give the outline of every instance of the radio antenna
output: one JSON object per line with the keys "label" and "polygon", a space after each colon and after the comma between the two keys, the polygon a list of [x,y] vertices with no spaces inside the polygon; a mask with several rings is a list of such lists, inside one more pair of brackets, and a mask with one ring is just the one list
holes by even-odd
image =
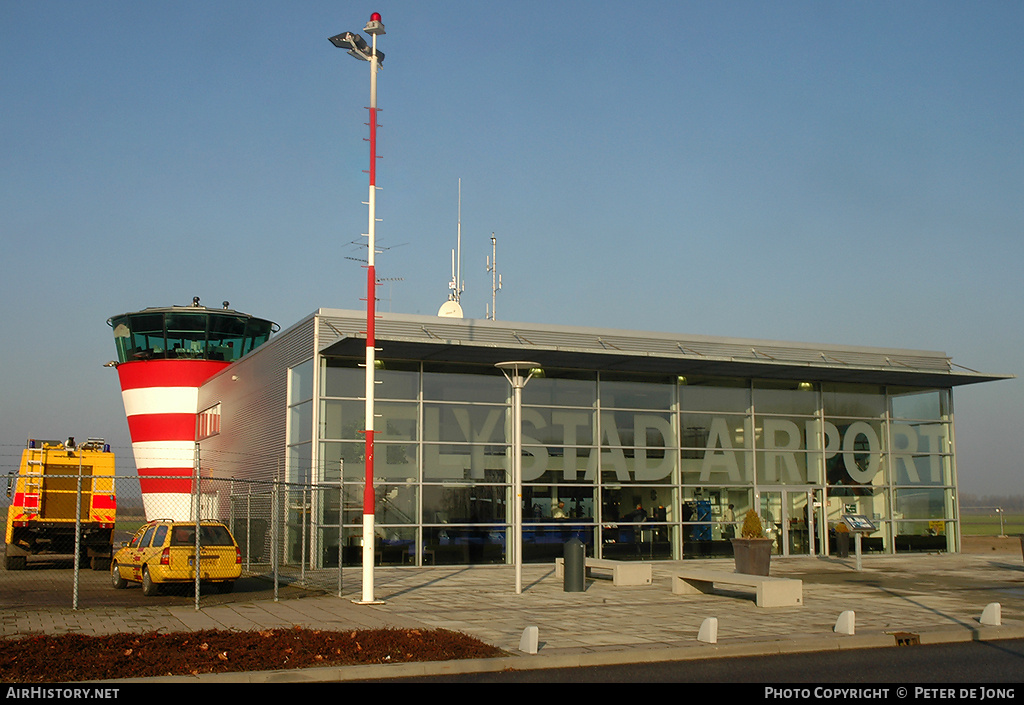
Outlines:
{"label": "radio antenna", "polygon": [[492,245],[492,254],[487,261],[487,270],[492,276],[492,299],[486,318],[492,320],[496,320],[496,295],[502,286],[501,275],[497,273],[496,258],[496,237],[492,231],[491,241]]}
{"label": "radio antenna", "polygon": [[438,316],[462,318],[463,314],[460,302],[461,295],[465,289],[461,277],[461,177],[458,182],[458,207],[457,230],[457,249],[452,251],[452,279],[449,284],[449,294],[448,301],[443,304],[438,312]]}

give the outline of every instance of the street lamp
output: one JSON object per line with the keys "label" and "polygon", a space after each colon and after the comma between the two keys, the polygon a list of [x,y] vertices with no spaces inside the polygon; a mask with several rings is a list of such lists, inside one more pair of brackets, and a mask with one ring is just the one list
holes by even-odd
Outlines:
{"label": "street lamp", "polygon": [[521,595],[522,587],[522,390],[534,374],[534,370],[539,368],[539,363],[528,361],[510,361],[495,364],[496,368],[500,368],[513,389],[513,404],[512,429],[513,434],[512,453],[513,499],[513,537],[512,546],[516,577],[515,593]]}
{"label": "street lamp", "polygon": [[373,483],[374,433],[375,311],[376,289],[375,260],[375,200],[376,192],[377,72],[385,56],[377,50],[377,36],[386,33],[379,13],[373,13],[363,31],[371,36],[373,44],[369,45],[358,33],[344,32],[328,39],[334,46],[347,50],[350,55],[370,63],[370,104],[369,108],[370,148],[368,218],[366,346],[365,377],[366,381],[365,402],[365,477],[363,511],[362,585],[362,595],[359,604],[378,604],[382,601],[374,599],[374,551],[375,545],[374,526],[375,504]]}

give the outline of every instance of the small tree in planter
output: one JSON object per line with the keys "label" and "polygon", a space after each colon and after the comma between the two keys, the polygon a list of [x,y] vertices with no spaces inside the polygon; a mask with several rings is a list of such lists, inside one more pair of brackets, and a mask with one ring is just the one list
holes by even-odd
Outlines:
{"label": "small tree in planter", "polygon": [[767,538],[764,533],[762,523],[760,518],[753,509],[749,509],[745,515],[743,524],[741,530],[741,538],[748,539],[763,539]]}
{"label": "small tree in planter", "polygon": [[751,509],[746,512],[739,538],[732,539],[736,569],[737,573],[769,576],[772,540],[765,536],[763,526],[760,517]]}

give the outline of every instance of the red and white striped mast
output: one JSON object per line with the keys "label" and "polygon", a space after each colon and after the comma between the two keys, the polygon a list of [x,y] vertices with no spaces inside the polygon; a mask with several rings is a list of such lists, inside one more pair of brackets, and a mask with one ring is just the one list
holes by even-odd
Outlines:
{"label": "red and white striped mast", "polygon": [[370,56],[370,83],[371,87],[369,113],[370,149],[368,209],[367,296],[366,352],[365,429],[365,479],[363,509],[362,590],[361,603],[374,603],[375,498],[373,482],[374,460],[375,335],[375,311],[376,289],[375,260],[376,143],[377,123],[377,73],[380,66],[376,48],[378,34],[384,34],[384,27],[379,13],[372,13],[370,21],[364,29],[372,38],[372,48]]}
{"label": "red and white striped mast", "polygon": [[329,38],[332,43],[341,48],[348,49],[350,54],[370,63],[371,84],[369,114],[370,150],[368,209],[367,293],[366,300],[367,310],[365,364],[365,476],[363,510],[362,587],[361,599],[355,602],[361,604],[379,604],[374,595],[375,499],[373,483],[374,453],[375,336],[375,311],[376,289],[375,261],[376,187],[377,74],[384,56],[377,48],[377,36],[385,34],[380,14],[375,12],[363,30],[371,36],[371,46],[367,47],[365,40],[357,34],[348,32]]}

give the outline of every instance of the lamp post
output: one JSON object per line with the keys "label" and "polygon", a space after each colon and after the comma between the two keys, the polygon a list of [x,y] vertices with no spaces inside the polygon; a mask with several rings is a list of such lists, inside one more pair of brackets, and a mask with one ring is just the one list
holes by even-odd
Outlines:
{"label": "lamp post", "polygon": [[374,597],[374,550],[375,544],[374,529],[375,501],[373,485],[374,438],[375,324],[376,279],[375,270],[375,199],[376,191],[377,73],[385,55],[377,49],[377,36],[386,33],[379,13],[373,13],[363,31],[370,35],[372,43],[369,47],[361,35],[351,32],[344,32],[328,39],[338,48],[346,49],[350,55],[370,63],[370,103],[369,110],[370,146],[368,218],[366,346],[365,373],[366,384],[365,399],[365,477],[363,511],[362,584],[362,598],[356,602],[360,604],[380,604]]}
{"label": "lamp post", "polygon": [[512,451],[513,501],[513,536],[512,547],[514,559],[516,580],[515,587],[516,594],[521,594],[522,588],[522,390],[533,375],[533,370],[539,367],[539,363],[528,361],[510,361],[495,364],[496,368],[500,368],[513,389],[513,404],[512,429],[513,436]]}

